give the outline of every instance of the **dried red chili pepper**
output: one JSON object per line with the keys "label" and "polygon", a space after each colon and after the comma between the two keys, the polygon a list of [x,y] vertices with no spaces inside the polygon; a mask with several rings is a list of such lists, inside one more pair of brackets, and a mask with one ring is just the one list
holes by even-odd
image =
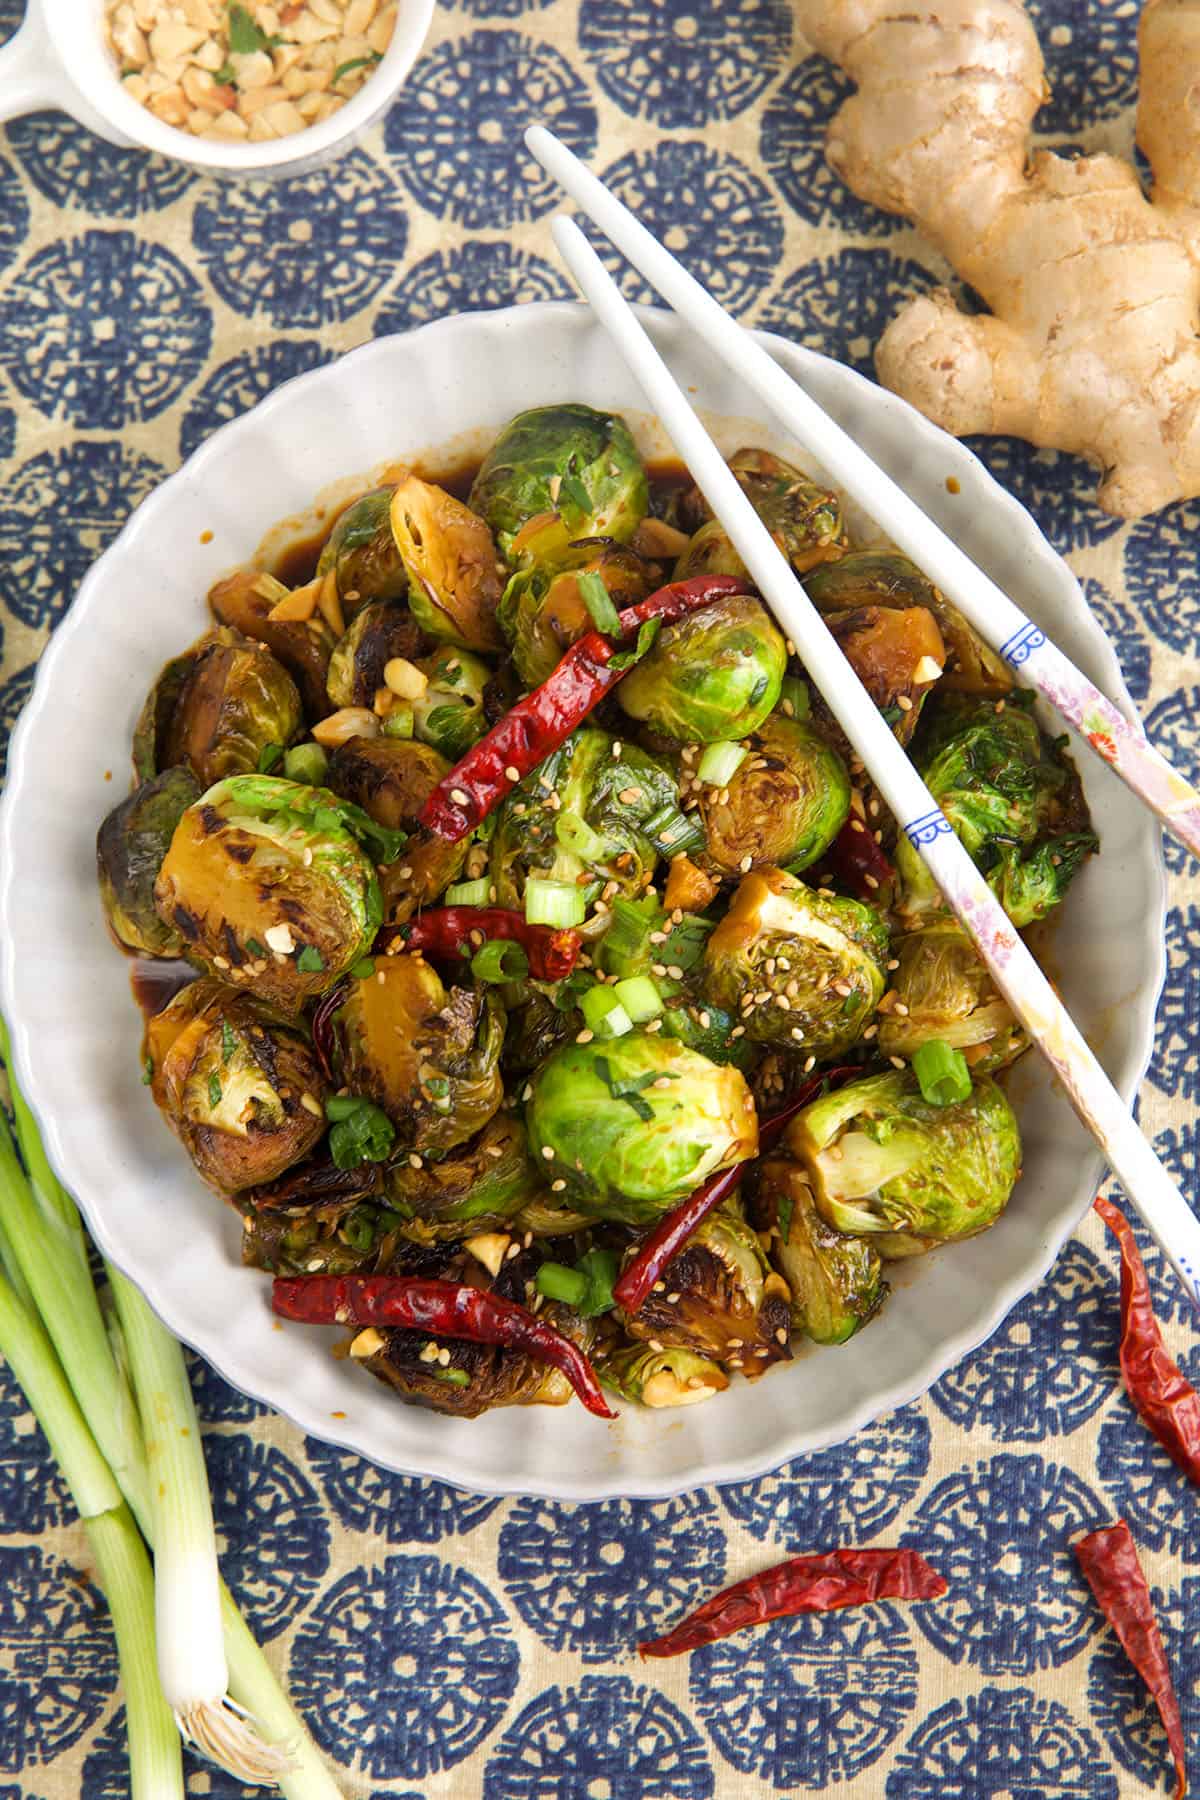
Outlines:
{"label": "dried red chili pepper", "polygon": [[[672,1260],[709,1212],[730,1195],[744,1177],[752,1158],[714,1175],[663,1218],[646,1239],[612,1288],[615,1302],[629,1316],[637,1313]],[[843,1066],[817,1074],[803,1084],[789,1103],[759,1126],[759,1152],[776,1141],[788,1122],[830,1083],[840,1084],[862,1071],[856,1067]]]}
{"label": "dried red chili pepper", "polygon": [[732,577],[701,576],[670,584],[619,614],[622,639],[613,641],[592,630],[570,647],[548,679],[517,702],[433,789],[421,814],[421,824],[441,838],[456,842],[477,826],[520,780],[562,744],[626,672],[611,667],[612,658],[629,647],[642,625],[655,618],[668,624],[717,599],[746,591],[744,582]]}
{"label": "dried red chili pepper", "polygon": [[588,1411],[602,1418],[613,1418],[588,1358],[569,1338],[516,1303],[468,1285],[432,1279],[379,1276],[276,1277],[273,1284],[272,1306],[279,1316],[306,1323],[370,1325],[402,1328],[518,1349],[561,1370]]}
{"label": "dried red chili pepper", "polygon": [[836,1549],[827,1553],[801,1555],[744,1579],[714,1596],[666,1635],[637,1645],[642,1658],[663,1658],[678,1655],[725,1637],[745,1627],[780,1617],[827,1612],[884,1599],[934,1599],[946,1593],[947,1583],[914,1549]]}
{"label": "dried red chili pepper", "polygon": [[390,954],[403,949],[423,952],[431,956],[446,955],[470,956],[486,939],[504,939],[519,942],[528,955],[531,974],[538,980],[557,981],[571,974],[582,948],[582,939],[576,930],[528,923],[522,914],[510,908],[454,906],[430,910],[409,923],[398,927],[387,946]]}
{"label": "dried red chili pepper", "polygon": [[895,883],[895,869],[865,822],[852,813],[831,845],[825,859],[830,870],[840,882],[862,900],[875,904],[886,904]]}
{"label": "dried red chili pepper", "polygon": [[1120,1365],[1127,1392],[1142,1420],[1181,1469],[1200,1485],[1200,1395],[1184,1376],[1166,1348],[1154,1314],[1148,1278],[1130,1224],[1118,1207],[1101,1195],[1096,1197],[1093,1205],[1119,1243],[1121,1259],[1121,1318]]}
{"label": "dried red chili pepper", "polygon": [[1175,1800],[1183,1800],[1187,1790],[1185,1742],[1180,1711],[1148,1587],[1129,1528],[1122,1518],[1114,1525],[1096,1531],[1075,1542],[1074,1549],[1085,1578],[1128,1657],[1154,1699],[1165,1729],[1177,1779]]}

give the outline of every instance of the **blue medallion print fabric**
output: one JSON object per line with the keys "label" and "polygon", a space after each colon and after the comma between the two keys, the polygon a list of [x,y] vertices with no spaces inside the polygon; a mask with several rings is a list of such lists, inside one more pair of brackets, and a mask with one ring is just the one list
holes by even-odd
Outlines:
{"label": "blue medallion print fabric", "polygon": [[[591,1506],[482,1494],[388,1471],[297,1428],[190,1357],[225,1576],[349,1800],[1129,1800],[1173,1791],[1158,1714],[1077,1572],[1072,1540],[1124,1516],[1140,1548],[1178,1690],[1194,1781],[1200,1781],[1200,1533],[1196,1492],[1139,1420],[1119,1385],[1117,1256],[1098,1221],[1089,1217],[1033,1291],[920,1398],[769,1474],[656,1502],[617,1498]],[[525,127],[545,122],[592,165],[735,315],[873,376],[875,345],[900,306],[951,278],[919,231],[850,195],[825,159],[825,134],[851,83],[801,41],[790,0],[438,0],[427,43],[386,115],[336,162],[280,182],[220,180],[106,142],[48,109],[0,127],[0,776],[42,652],[91,566],[152,490],[231,420],[356,346],[463,312],[574,298],[549,232],[564,200],[524,147]],[[85,1533],[22,1395],[0,1366],[0,1800],[130,1800],[123,1699],[111,1629]],[[1129,525],[1096,509],[1096,472],[1074,457],[999,436],[967,445],[1068,561],[1156,746],[1200,779],[1200,501]],[[672,1661],[639,1659],[638,1641],[665,1632],[723,1587],[785,1558],[840,1546],[917,1547],[949,1584],[943,1598],[771,1621]],[[1038,141],[1076,152],[1133,142],[1138,0],[1026,0],[1051,88],[1037,119]],[[1200,1203],[1200,875],[1167,843],[1166,979],[1139,1118],[1191,1202]],[[1200,1382],[1200,1337],[1169,1268],[1135,1220],[1165,1338],[1189,1378]],[[187,1800],[246,1800],[261,1792],[186,1754]],[[652,300],[643,281],[604,246],[626,294]],[[0,41],[19,26],[22,0],[0,0]],[[156,603],[150,586],[130,594],[131,629]],[[1101,896],[1114,873],[1103,854],[1085,878]],[[713,1433],[736,1391],[699,1416]]]}

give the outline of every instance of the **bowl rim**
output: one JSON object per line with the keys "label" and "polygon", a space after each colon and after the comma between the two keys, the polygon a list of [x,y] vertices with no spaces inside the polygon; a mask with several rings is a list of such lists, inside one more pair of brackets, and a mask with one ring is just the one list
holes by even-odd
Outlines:
{"label": "bowl rim", "polygon": [[[423,1453],[399,1462],[363,1445],[361,1430],[338,1430],[339,1420],[288,1398],[286,1403],[230,1370],[220,1344],[198,1343],[148,1270],[131,1271],[85,1181],[71,1186],[92,1237],[105,1256],[135,1280],[154,1310],[179,1340],[209,1363],[233,1388],[285,1417],[307,1434],[400,1475],[439,1481],[463,1491],[498,1496],[525,1495],[596,1504],[611,1498],[663,1499],[698,1489],[758,1479],[788,1462],[847,1441],[863,1427],[924,1395],[936,1381],[994,1334],[1013,1307],[1038,1286],[1088,1212],[1104,1165],[1098,1148],[1086,1151],[1084,1199],[1043,1241],[1040,1252],[997,1289],[978,1320],[922,1358],[917,1372],[871,1392],[859,1406],[825,1430],[808,1430],[802,1443],[785,1438],[751,1459],[709,1457],[693,1474],[573,1481],[564,1473],[552,1481],[530,1476],[488,1478],[447,1468],[445,1455]],[[336,382],[345,363],[367,364],[399,339],[437,339],[485,321],[494,328],[536,315],[547,324],[578,328],[591,313],[583,303],[546,300],[507,308],[456,313],[409,330],[371,340],[334,360],[288,379],[246,412],[220,426],[138,504],[112,543],[91,566],[35,665],[34,685],[10,735],[7,776],[0,798],[0,1002],[8,1019],[15,1067],[55,1171],[74,1167],[57,1114],[34,1082],[31,1031],[13,1007],[18,957],[11,921],[17,862],[16,824],[27,781],[25,744],[50,699],[57,670],[79,632],[87,630],[106,562],[131,549],[140,533],[185,485],[201,480],[230,437],[266,419],[298,385]],[[1099,683],[1130,718],[1138,718],[1111,642],[1092,614],[1077,578],[1021,503],[999,484],[975,454],[896,396],[846,365],[771,332],[755,329],[754,336],[792,372],[832,365],[875,405],[892,410],[913,434],[981,477],[1001,515],[1006,513],[1038,562],[1050,566],[1092,637],[1096,659],[1107,666]],[[1111,1077],[1126,1103],[1132,1102],[1152,1054],[1158,1004],[1167,971],[1165,932],[1167,884],[1161,832],[1155,835],[1147,874],[1154,898],[1154,968],[1138,996],[1144,1017],[1121,1070]],[[664,309],[638,305],[636,311],[651,329],[683,329],[681,320]]]}

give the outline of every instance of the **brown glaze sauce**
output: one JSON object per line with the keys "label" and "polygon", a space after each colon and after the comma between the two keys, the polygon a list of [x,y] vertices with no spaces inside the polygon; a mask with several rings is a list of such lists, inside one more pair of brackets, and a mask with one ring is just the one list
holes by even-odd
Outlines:
{"label": "brown glaze sauce", "polygon": [[185,987],[198,978],[199,971],[183,960],[133,957],[130,973],[130,983],[135,1001],[147,1021],[158,1013]]}

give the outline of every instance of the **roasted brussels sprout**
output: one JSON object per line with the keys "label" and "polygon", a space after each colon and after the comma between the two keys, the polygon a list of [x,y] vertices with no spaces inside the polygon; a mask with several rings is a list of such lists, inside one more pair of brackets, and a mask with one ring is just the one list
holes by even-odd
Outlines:
{"label": "roasted brussels sprout", "polygon": [[765,869],[749,873],[739,885],[727,913],[707,942],[700,981],[703,995],[739,1017],[748,1037],[825,1060],[842,1053],[858,1040],[884,992],[889,935],[875,911],[858,901],[819,894],[779,869]]}
{"label": "roasted brussels sprout", "polygon": [[271,612],[288,597],[289,590],[273,576],[256,570],[241,570],[215,585],[208,595],[210,607],[218,622],[265,646],[291,676],[301,696],[306,715],[314,720],[324,717],[329,710],[326,687],[329,659],[338,638],[319,612],[305,619],[274,619]]}
{"label": "roasted brussels sprout", "polygon": [[479,658],[456,648],[446,647],[419,662],[417,666],[428,682],[424,692],[413,700],[414,736],[438,751],[452,763],[458,761],[487,730],[489,724],[484,708],[485,691],[492,677],[491,669]]}
{"label": "roasted brussels sprout", "polygon": [[[729,466],[796,573],[802,574],[840,552],[845,540],[840,504],[836,496],[772,453],[761,449],[742,448],[729,461]],[[675,566],[675,579],[703,573],[745,575],[745,567],[720,523],[708,517],[707,505],[695,490],[684,511],[705,519]]]}
{"label": "roasted brussels sprout", "polygon": [[392,830],[407,830],[414,826],[426,799],[452,765],[428,745],[407,739],[355,737],[338,747],[330,762],[327,781],[334,793],[355,804],[383,826]]}
{"label": "roasted brussels sprout", "polygon": [[773,1232],[771,1258],[791,1289],[791,1328],[822,1344],[844,1343],[873,1316],[887,1295],[887,1286],[882,1277],[881,1255],[870,1239],[834,1230],[818,1213],[807,1177],[798,1164],[778,1156],[759,1165],[759,1184],[753,1217],[762,1231]]}
{"label": "roasted brussels sprout", "polygon": [[674,1347],[653,1350],[642,1342],[600,1350],[595,1359],[595,1366],[600,1379],[624,1399],[653,1408],[673,1408],[699,1403],[728,1388],[730,1380],[718,1363],[689,1349]]}
{"label": "roasted brussels sprout", "polygon": [[495,618],[502,588],[495,544],[485,521],[444,490],[409,473],[399,482],[391,498],[391,529],[409,580],[408,604],[416,621],[431,637],[473,650],[500,650],[504,642]]}
{"label": "roasted brussels sprout", "polygon": [[647,655],[624,677],[616,691],[621,708],[631,717],[674,740],[708,742],[743,738],[760,726],[778,702],[787,659],[785,642],[760,602],[749,595],[731,595],[710,603],[664,629]]}
{"label": "roasted brussels sprout", "polygon": [[788,1359],[790,1300],[787,1284],[769,1265],[757,1235],[743,1216],[738,1202],[731,1199],[707,1215],[663,1273],[662,1291],[654,1290],[634,1317],[624,1322],[629,1335],[658,1344],[688,1349],[756,1379],[777,1361]]}
{"label": "roasted brussels sprout", "polygon": [[1006,1204],[1020,1171],[1020,1138],[1015,1116],[1001,1089],[987,1075],[976,1078],[969,1098],[944,1107],[928,1103],[910,1073],[891,1072],[854,1082],[816,1100],[795,1118],[788,1130],[788,1147],[806,1168],[819,1212],[834,1229],[851,1233],[897,1233],[943,1242],[972,1236],[992,1225]]}
{"label": "roasted brussels sprout", "polygon": [[844,760],[808,723],[773,712],[747,742],[749,753],[724,788],[701,783],[698,790],[709,861],[727,875],[744,869],[747,854],[755,866],[805,868],[822,856],[847,820],[850,806],[850,779]]}
{"label": "roasted brussels sprout", "polygon": [[292,1012],[331,987],[370,948],[383,914],[375,869],[352,833],[378,829],[366,816],[330,792],[264,776],[236,776],[213,786],[182,814],[156,881],[155,901],[164,924],[181,935],[188,959],[223,979],[245,981],[255,994]]}
{"label": "roasted brussels sprout", "polygon": [[301,704],[296,684],[267,648],[229,629],[220,629],[199,640],[188,653],[167,663],[148,696],[134,734],[135,772],[144,780],[166,768],[188,766],[203,787],[229,775],[256,771],[265,752],[280,756],[301,729]]}
{"label": "roasted brussels sprout", "polygon": [[748,1088],[738,1069],[720,1065],[662,1036],[635,1031],[615,1039],[571,1043],[554,1052],[534,1075],[525,1115],[532,1154],[544,1161],[548,1178],[564,1181],[566,1202],[597,1217],[635,1225],[650,1223],[709,1176],[756,1153],[757,1119]]}
{"label": "roasted brussels sprout", "polygon": [[691,537],[675,563],[672,579],[681,580],[702,575],[719,575],[747,577],[746,567],[720,520],[708,519]]}
{"label": "roasted brussels sprout", "polygon": [[255,1206],[253,1192],[240,1197],[245,1205],[241,1249],[242,1263],[279,1275],[371,1273],[388,1264],[400,1243],[400,1229],[406,1222],[377,1198],[335,1201],[305,1207]]}
{"label": "roasted brussels sprout", "polygon": [[601,536],[627,543],[648,508],[648,487],[643,463],[624,420],[577,403],[526,410],[511,421],[487,455],[473,484],[469,504],[487,520],[506,558],[513,559],[514,541],[529,520],[557,512],[570,540]]}
{"label": "roasted brussels sprout", "polygon": [[[880,607],[865,608],[826,615],[826,623],[870,697],[890,725],[899,742],[908,744],[915,732],[924,702],[941,675],[946,649],[934,615],[925,608],[891,610]],[[832,727],[831,735],[839,744],[845,740],[819,696],[814,706],[814,717]]]}
{"label": "roasted brussels sprout", "polygon": [[420,1242],[463,1239],[501,1227],[544,1191],[544,1182],[528,1153],[522,1122],[508,1114],[497,1114],[489,1120],[476,1137],[449,1156],[414,1167],[405,1157],[392,1164],[387,1173],[385,1187],[388,1207],[403,1217],[402,1236]]}
{"label": "roasted brussels sprout", "polygon": [[519,1006],[509,1009],[502,1065],[506,1076],[513,1078],[525,1076],[537,1067],[544,1058],[574,1035],[577,1027],[573,1008],[557,1005],[549,993],[531,982],[526,984],[527,996]]}
{"label": "roasted brussels sprout", "polygon": [[306,1035],[255,997],[207,978],[185,986],[151,1023],[146,1043],[153,1093],[204,1179],[222,1191],[235,1191],[272,1179],[302,1159],[324,1133],[324,1076]]}
{"label": "roasted brussels sprout", "polygon": [[398,1144],[420,1151],[442,1154],[471,1139],[499,1109],[504,1093],[498,1065],[505,1027],[505,1015],[493,989],[445,988],[437,972],[419,955],[405,953],[375,959],[373,973],[351,981],[345,999],[335,1016],[341,1080],[353,1093],[363,1095],[383,1109],[398,1129]]}
{"label": "roasted brussels sprout", "polygon": [[[965,696],[947,695],[914,745],[914,760],[934,798],[1015,925],[1024,928],[1057,906],[1085,859],[1098,848],[1077,773],[1063,751],[1064,740],[1054,743],[1045,738],[1023,695],[994,706]],[[915,919],[942,906],[942,898],[922,858],[903,835],[896,845],[896,865],[904,886],[901,911]]]}
{"label": "roasted brussels sprout", "polygon": [[393,486],[385,485],[367,492],[345,508],[336,521],[322,549],[316,573],[323,575],[333,568],[345,618],[351,619],[359,607],[375,602],[395,601],[403,598],[408,588],[408,578],[392,532],[390,514]]}
{"label": "roasted brussels sprout", "polygon": [[372,708],[379,689],[385,685],[384,672],[386,665],[396,657],[411,661],[420,655],[426,641],[422,630],[407,608],[394,602],[374,601],[360,608],[330,656],[327,678],[327,691],[330,708],[355,707]]}
{"label": "roasted brussels sprout", "polygon": [[738,1019],[735,1013],[729,1012],[709,1001],[691,997],[685,992],[668,999],[662,1015],[662,1033],[716,1062],[732,1064],[748,1075],[762,1054],[762,1047],[743,1033],[736,1035]]}
{"label": "roasted brussels sprout", "polygon": [[117,940],[127,948],[149,956],[168,957],[182,954],[184,938],[161,918],[155,906],[155,883],[181,815],[200,796],[201,788],[189,768],[172,768],[139,787],[106,816],[97,835],[97,864],[102,903],[110,927]]}
{"label": "roasted brussels sprout", "polygon": [[651,566],[633,550],[610,539],[594,538],[572,543],[552,564],[539,561],[519,568],[507,583],[498,617],[512,648],[513,660],[523,681],[531,688],[549,677],[568,647],[592,628],[593,620],[579,587],[580,575],[597,574],[618,611],[639,602],[652,590]]}
{"label": "roasted brussels sprout", "polygon": [[921,928],[900,938],[892,947],[899,966],[891,977],[895,995],[906,1010],[881,1009],[878,1040],[882,1054],[909,1059],[920,1044],[934,1038],[962,1051],[974,1072],[993,1071],[1011,1064],[1028,1046],[1028,1036],[994,985],[989,972],[962,927],[951,917],[935,917]]}

